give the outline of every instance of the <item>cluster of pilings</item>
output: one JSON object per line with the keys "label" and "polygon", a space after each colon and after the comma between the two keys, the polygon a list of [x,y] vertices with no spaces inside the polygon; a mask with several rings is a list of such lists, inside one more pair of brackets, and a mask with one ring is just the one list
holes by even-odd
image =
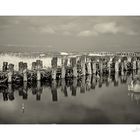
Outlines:
{"label": "cluster of pilings", "polygon": [[[23,82],[23,84],[21,85],[13,84],[7,83],[9,84],[0,85],[0,92],[3,96],[3,100],[6,101],[11,100],[11,101],[15,99],[15,93],[18,93],[20,97],[22,97],[23,100],[27,100],[29,95],[30,94],[31,94],[36,97],[37,102],[38,101],[41,100],[41,97],[43,93],[47,93],[45,92],[47,88],[52,90],[50,92],[52,97],[52,101],[58,101],[59,95],[59,89],[64,95],[64,97],[75,96],[80,93],[81,94],[86,94],[86,92],[100,88],[105,87],[106,85],[106,87],[114,85],[115,87],[120,85],[121,84],[130,84],[133,80],[137,78],[137,73],[138,71],[135,72],[124,72],[124,73],[123,77],[121,74],[115,73],[115,75],[104,75],[99,78],[98,78],[94,75],[92,75],[82,76],[81,79],[74,78],[72,79],[68,79],[52,80],[52,82],[51,83],[40,81],[38,81],[34,83]],[[137,100],[137,104],[138,103],[140,102],[140,94],[138,94],[129,89],[128,92],[128,94],[131,98],[131,100]],[[60,97],[62,95],[61,93]]]}
{"label": "cluster of pilings", "polygon": [[57,66],[58,61],[58,57],[53,57],[51,61],[51,68],[47,69],[44,68],[43,63],[41,60],[36,60],[36,62],[32,62],[32,66],[30,70],[28,68],[28,64],[23,62],[19,62],[18,66],[20,70],[16,71],[14,69],[14,64],[8,64],[8,62],[3,62],[2,72],[0,74],[0,83],[2,83],[6,82],[10,83],[18,81],[18,82],[25,81],[23,82],[34,81],[39,81],[48,79],[49,80],[72,78],[81,77],[87,75],[91,75],[93,74],[97,76],[100,76],[104,74],[117,73],[115,72],[120,73],[123,75],[125,71],[134,71],[140,69],[140,58],[136,56],[121,57],[119,56],[94,56],[83,55],[79,56],[62,56],[61,59],[61,66]]}

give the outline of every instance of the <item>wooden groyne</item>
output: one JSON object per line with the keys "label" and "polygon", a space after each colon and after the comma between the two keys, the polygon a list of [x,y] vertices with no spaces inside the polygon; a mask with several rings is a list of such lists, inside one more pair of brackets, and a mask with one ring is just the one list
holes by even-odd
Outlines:
{"label": "wooden groyne", "polygon": [[24,82],[43,81],[48,80],[50,81],[58,79],[77,78],[87,75],[94,75],[98,77],[100,77],[105,74],[110,75],[108,74],[115,73],[121,73],[121,75],[123,75],[125,71],[135,71],[140,69],[140,56],[134,55],[129,56],[129,55],[125,56],[119,55],[108,55],[100,56],[80,55],[74,56],[62,56],[61,59],[61,66],[58,66],[58,59],[57,57],[53,57],[51,61],[51,68],[44,68],[43,63],[41,60],[36,60],[36,61],[32,63],[31,69],[28,68],[28,64],[24,62],[19,62],[18,65],[18,71],[14,70],[14,64],[9,63],[7,62],[3,62],[2,70],[0,73],[0,84],[5,83],[19,83]]}
{"label": "wooden groyne", "polygon": [[[131,98],[131,100],[137,100],[137,104],[138,103],[140,102],[140,94],[136,92],[133,92],[133,89],[132,89],[134,85],[140,84],[140,81],[138,84],[137,82],[140,78],[136,76],[138,71],[133,71],[127,72],[129,71],[124,71],[124,75],[120,75],[122,74],[120,73],[115,72],[115,74],[109,75],[104,75],[100,76],[100,78],[95,75],[89,75],[83,76],[80,78],[73,78],[66,79],[52,80],[51,82],[41,81],[35,81],[31,83],[29,82],[23,82],[22,84],[18,84],[18,85],[14,83],[13,84],[9,83],[0,85],[0,102],[2,98],[4,102],[5,101],[11,101],[16,100],[17,96],[17,93],[24,100],[28,100],[32,99],[29,97],[34,96],[37,102],[38,101],[39,101],[46,96],[47,96],[46,91],[51,95],[51,100],[54,102],[59,101],[61,96],[68,98],[72,96],[75,97],[80,94],[95,93],[94,90],[99,90],[99,88],[112,86],[113,85],[116,87],[120,85],[124,84],[128,85],[128,94]],[[138,92],[140,92],[140,90],[138,87]],[[93,92],[88,92],[91,91]]]}

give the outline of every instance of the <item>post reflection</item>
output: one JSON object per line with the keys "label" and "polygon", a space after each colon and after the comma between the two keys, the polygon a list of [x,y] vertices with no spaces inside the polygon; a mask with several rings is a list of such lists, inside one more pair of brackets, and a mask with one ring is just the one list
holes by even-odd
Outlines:
{"label": "post reflection", "polygon": [[140,102],[140,75],[139,71],[134,71],[128,76],[127,80],[128,78],[128,83],[127,81],[128,85],[128,95],[130,98],[130,100],[136,102],[138,105]]}
{"label": "post reflection", "polygon": [[69,96],[68,95],[67,90],[66,83],[65,79],[62,79],[61,82],[61,90],[64,94],[65,97]]}
{"label": "post reflection", "polygon": [[77,79],[75,78],[73,79],[72,88],[72,95],[71,93],[72,96],[76,96],[77,86]]}
{"label": "post reflection", "polygon": [[56,102],[58,100],[57,93],[57,85],[56,80],[53,80],[52,82],[51,89],[52,97],[52,101]]}
{"label": "post reflection", "polygon": [[127,72],[125,71],[123,72],[109,73],[105,75],[101,74],[100,75],[92,74],[94,75],[83,76],[78,79],[76,78],[70,79],[54,80],[50,82],[49,81],[43,82],[37,81],[32,83],[24,82],[23,83],[23,84],[18,85],[10,84],[0,85],[0,92],[2,95],[2,100],[5,101],[12,101],[16,99],[15,96],[18,91],[18,94],[21,98],[23,100],[28,100],[29,93],[31,96],[35,96],[36,101],[40,101],[41,99],[42,94],[45,94],[45,89],[50,89],[52,100],[53,102],[57,102],[58,100],[58,94],[59,94],[58,90],[60,90],[63,96],[67,98],[69,97],[68,94],[69,90],[72,97],[73,95],[73,97],[77,96],[77,92],[79,92],[82,94],[84,94],[90,91],[90,93],[96,89],[100,90],[100,88],[104,88],[104,86],[107,87],[114,85],[116,87],[122,84],[128,85],[128,97],[129,95],[131,101],[136,101],[137,104],[139,104],[140,100],[140,71]]}
{"label": "post reflection", "polygon": [[80,82],[81,82],[80,91],[80,93],[85,93],[85,76],[82,76],[82,78]]}

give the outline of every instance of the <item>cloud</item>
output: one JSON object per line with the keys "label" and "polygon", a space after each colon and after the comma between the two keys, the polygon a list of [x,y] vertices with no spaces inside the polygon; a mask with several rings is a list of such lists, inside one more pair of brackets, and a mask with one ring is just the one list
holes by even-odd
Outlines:
{"label": "cloud", "polygon": [[91,30],[85,30],[80,32],[79,31],[78,36],[88,37],[89,36],[97,35],[97,33]]}
{"label": "cloud", "polygon": [[20,31],[20,29],[28,29],[29,32],[39,34],[37,33],[44,34],[54,34],[66,36],[68,35],[85,37],[92,36],[98,36],[102,34],[110,34],[114,35],[118,34],[131,35],[135,35],[140,32],[139,28],[140,18],[136,17],[135,18],[129,17],[99,17],[87,17],[59,17],[55,16],[45,17],[30,17],[26,16],[24,17],[0,17],[0,30],[6,30],[6,28],[9,32],[12,31],[8,29],[11,29],[16,31]]}
{"label": "cloud", "polygon": [[131,29],[130,28],[119,25],[115,22],[108,22],[104,23],[100,23],[93,25],[93,28],[86,30],[80,31],[78,34],[78,36],[86,36],[84,37],[92,36],[96,36],[102,34],[115,34],[113,35],[120,33],[122,33],[128,35],[136,35],[136,32]]}
{"label": "cloud", "polygon": [[119,32],[120,31],[120,27],[118,26],[117,25],[115,22],[110,22],[108,23],[100,23],[95,25],[94,28],[95,32],[103,34],[106,33],[111,33],[115,34]]}
{"label": "cloud", "polygon": [[56,33],[54,29],[51,27],[47,27],[49,26],[45,27],[40,27],[39,30],[41,33],[45,33],[54,34]]}

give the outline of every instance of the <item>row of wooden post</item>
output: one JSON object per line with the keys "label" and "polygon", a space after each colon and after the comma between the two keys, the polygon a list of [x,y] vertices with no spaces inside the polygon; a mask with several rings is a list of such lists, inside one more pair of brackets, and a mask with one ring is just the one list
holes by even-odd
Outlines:
{"label": "row of wooden post", "polygon": [[[92,57],[88,57],[83,55],[84,56],[76,57],[70,57],[72,58],[66,57],[62,57],[61,60],[61,77],[63,80],[66,76],[66,71],[68,64],[68,59],[70,59],[70,64],[72,71],[73,78],[74,77],[79,77],[77,65],[78,61],[79,61],[81,69],[81,73],[80,76],[88,74],[89,75],[98,73],[97,72],[98,69],[100,71],[100,73],[103,73],[104,67],[102,59],[99,58],[97,61],[97,59]],[[118,58],[118,59],[114,61],[115,62],[114,66],[114,70],[115,72],[119,72],[121,66],[121,71],[128,70],[128,68],[127,64],[130,63],[131,63],[132,67],[133,70],[140,69],[140,60],[134,59],[132,62],[131,58],[129,58],[126,60],[120,60],[123,58]],[[32,71],[36,71],[37,75],[37,81],[40,81],[41,79],[41,70],[43,67],[43,62],[40,60],[36,60],[36,62],[32,62]],[[9,64],[8,66],[8,62],[3,62],[3,72],[8,72],[7,74],[8,78],[8,82],[10,83],[12,82],[12,78],[14,71],[14,66],[13,64]],[[21,62],[19,62],[19,73],[23,75],[23,81],[26,82],[28,81],[27,76],[27,72],[28,68],[27,63]],[[57,63],[58,59],[57,57],[53,57],[51,61],[52,70],[51,73],[52,80],[55,80],[57,76],[57,70],[58,66]],[[111,66],[113,62],[112,58],[110,57],[108,61],[107,59],[107,64],[108,72],[110,73],[112,70]],[[98,68],[97,67],[97,62],[98,64]]]}

